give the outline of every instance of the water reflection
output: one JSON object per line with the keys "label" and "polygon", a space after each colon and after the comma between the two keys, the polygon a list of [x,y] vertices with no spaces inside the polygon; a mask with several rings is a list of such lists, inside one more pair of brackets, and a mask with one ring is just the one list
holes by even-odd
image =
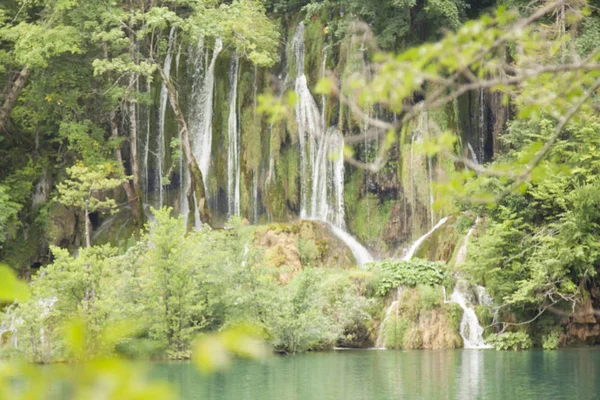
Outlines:
{"label": "water reflection", "polygon": [[482,384],[483,376],[485,373],[485,369],[484,362],[485,352],[480,350],[465,350],[461,352],[459,373],[457,386],[460,398],[471,399],[481,398],[483,385]]}
{"label": "water reflection", "polygon": [[167,379],[178,388],[182,399],[231,400],[255,399],[268,400],[310,400],[314,399],[337,400],[443,399],[595,399],[600,395],[600,351],[595,349],[549,352],[536,351],[524,352],[497,352],[493,350],[388,351],[347,351],[307,354],[272,358],[264,364],[238,360],[228,372],[206,377],[200,376],[189,363],[176,363],[156,364],[155,375]]}

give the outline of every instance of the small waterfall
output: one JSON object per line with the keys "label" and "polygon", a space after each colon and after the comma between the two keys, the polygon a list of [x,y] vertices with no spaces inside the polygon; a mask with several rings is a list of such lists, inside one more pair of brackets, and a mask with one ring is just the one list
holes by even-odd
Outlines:
{"label": "small waterfall", "polygon": [[393,294],[392,302],[386,311],[385,316],[380,326],[379,325],[378,333],[375,345],[379,349],[387,349],[385,348],[387,337],[385,329],[391,315],[398,316],[399,312],[399,304],[403,290],[403,286],[399,286]]}
{"label": "small waterfall", "polygon": [[463,310],[463,316],[460,325],[460,334],[463,340],[464,348],[469,349],[480,349],[491,348],[492,346],[486,344],[482,336],[484,330],[480,325],[473,306],[469,299],[467,282],[463,279],[459,279],[450,298],[451,301],[457,303]]}
{"label": "small waterfall", "polygon": [[[253,187],[253,199],[252,206],[253,223],[258,225],[259,221],[259,207],[260,209],[258,191],[259,193],[259,180],[263,171],[262,167],[262,163],[260,163],[257,169],[253,171],[254,184]],[[254,67],[253,96],[253,117],[254,129],[258,129],[260,135],[260,122],[258,122],[257,109],[258,85],[258,67],[256,64]]]}
{"label": "small waterfall", "polygon": [[310,167],[315,165],[316,151],[316,140],[319,136],[323,136],[324,130],[319,109],[308,87],[307,80],[304,70],[304,24],[300,23],[295,32],[292,42],[292,51],[295,59],[296,71],[295,89],[297,100],[295,109],[298,128],[298,138],[300,150],[301,181],[300,210],[300,217],[305,218],[309,215],[307,208]]}
{"label": "small waterfall", "polygon": [[479,164],[476,152],[475,151],[470,143],[467,143],[469,152],[471,156],[471,161],[476,164]]}
{"label": "small waterfall", "polygon": [[[150,149],[150,145],[151,117],[151,106],[144,107],[145,113],[145,136],[142,145],[143,151],[142,176],[141,178],[142,182],[141,184],[144,195],[143,197],[146,203],[144,205],[144,209],[147,204],[149,192],[149,163]],[[151,96],[151,83],[148,79],[146,82],[146,92],[148,96]]]}
{"label": "small waterfall", "polygon": [[[207,189],[212,143],[212,127],[215,68],[216,60],[223,47],[222,41],[219,37],[215,42],[212,56],[210,63],[206,69],[202,57],[198,57],[198,63],[195,65],[196,73],[199,77],[203,77],[201,88],[194,88],[194,100],[196,103],[193,108],[194,115],[192,119],[193,126],[192,130],[194,154],[197,160],[204,179],[205,189]],[[202,44],[198,46],[201,53],[204,41],[201,39]]]}
{"label": "small waterfall", "polygon": [[[193,148],[193,152],[204,179],[205,190],[208,190],[208,183],[212,141],[212,126],[214,83],[214,73],[216,60],[223,47],[221,38],[216,39],[212,56],[209,63],[208,49],[204,47],[204,40],[202,36],[196,46],[191,52],[193,74],[192,93],[190,103],[190,111],[189,115],[191,140]],[[186,222],[190,209],[186,195],[182,195],[182,213]],[[201,225],[198,210],[197,200],[194,195],[195,208],[194,219],[195,228],[199,229]],[[183,180],[183,191],[187,194],[190,188],[190,176],[186,174]]]}
{"label": "small waterfall", "polygon": [[429,231],[416,240],[406,252],[403,256],[401,260],[407,261],[411,260],[415,253],[423,242],[440,227],[448,220],[448,217],[444,217]]}
{"label": "small waterfall", "polygon": [[[399,301],[401,297],[402,287],[398,287],[392,302],[386,311],[386,315],[379,328],[376,344],[377,348],[381,349],[385,349],[386,335],[385,327],[390,315],[394,312],[398,314]],[[425,240],[439,228],[448,220],[448,217],[444,217],[429,231],[416,240],[406,252],[402,258],[403,261],[407,261],[411,260],[414,254]]]}
{"label": "small waterfall", "polygon": [[239,57],[237,54],[231,59],[229,74],[229,105],[228,130],[228,160],[227,164],[228,168],[228,207],[229,215],[240,215],[240,132],[238,128],[238,122],[237,91],[239,72]]}
{"label": "small waterfall", "polygon": [[[292,53],[295,59],[296,71],[295,91],[297,96],[296,111],[296,119],[298,126],[298,136],[300,156],[301,191],[300,218],[306,218],[318,220],[328,223],[336,236],[345,243],[352,252],[359,266],[373,260],[368,250],[349,234],[345,230],[345,221],[343,197],[344,175],[344,142],[342,134],[334,126],[324,130],[324,111],[320,112],[316,102],[309,89],[304,71],[304,25],[300,23],[295,32],[292,42]],[[321,101],[324,108],[325,104],[324,96]],[[307,202],[310,194],[310,204]]]}
{"label": "small waterfall", "polygon": [[[22,319],[17,320],[13,315],[5,315],[9,320],[4,320],[0,326],[0,347],[5,344],[9,345],[14,348],[18,348],[18,335],[17,326],[23,322]],[[10,333],[10,336],[6,338],[6,343],[5,340],[5,335]]]}
{"label": "small waterfall", "polygon": [[328,222],[333,232],[337,237],[343,241],[353,254],[356,260],[358,266],[362,266],[366,263],[373,261],[373,257],[366,248],[359,243],[355,238],[344,230],[337,227],[331,223]]}
{"label": "small waterfall", "polygon": [[[450,301],[457,303],[463,310],[463,316],[460,325],[460,334],[463,340],[464,348],[469,349],[483,349],[493,347],[486,344],[482,336],[484,330],[479,323],[472,303],[473,299],[469,292],[469,285],[463,278],[458,277],[457,282],[453,291],[450,297]],[[466,260],[468,243],[478,221],[478,218],[475,223],[469,230],[465,237],[457,254],[455,265],[460,267]],[[477,288],[478,299],[479,297],[482,304],[489,303],[491,299],[483,287],[479,286]]]}
{"label": "small waterfall", "polygon": [[[163,206],[164,200],[164,190],[163,179],[165,171],[164,165],[166,158],[166,143],[165,130],[166,116],[168,101],[168,91],[165,83],[162,82],[159,101],[159,116],[157,142],[157,150],[155,154],[156,160],[156,174],[155,181],[159,191],[159,197],[157,203],[156,203],[159,208]],[[175,39],[175,27],[172,27],[169,34],[167,52],[164,63],[163,70],[168,79],[170,77],[174,43]]]}

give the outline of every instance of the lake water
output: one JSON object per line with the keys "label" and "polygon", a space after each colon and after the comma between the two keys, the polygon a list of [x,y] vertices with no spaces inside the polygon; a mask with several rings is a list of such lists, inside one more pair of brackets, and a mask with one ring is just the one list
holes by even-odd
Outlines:
{"label": "lake water", "polygon": [[201,376],[189,362],[162,363],[155,365],[154,376],[167,380],[176,387],[181,399],[224,400],[374,400],[411,399],[600,399],[600,349],[570,349],[556,351],[498,352],[494,350],[384,351],[371,350],[312,353],[290,356],[274,356],[264,363],[236,360],[228,371],[208,376]]}

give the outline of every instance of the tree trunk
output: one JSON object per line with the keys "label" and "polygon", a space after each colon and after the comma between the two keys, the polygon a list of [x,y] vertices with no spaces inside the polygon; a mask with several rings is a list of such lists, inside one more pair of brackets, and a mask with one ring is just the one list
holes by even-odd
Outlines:
{"label": "tree trunk", "polygon": [[211,217],[206,196],[202,173],[192,152],[188,126],[178,101],[178,95],[177,91],[169,77],[167,77],[163,70],[159,67],[159,72],[168,92],[170,102],[176,118],[180,125],[181,132],[182,144],[187,163],[191,176],[191,184],[195,195],[197,212],[199,213],[200,221],[211,226]]}
{"label": "tree trunk", "polygon": [[25,66],[21,71],[19,75],[13,84],[11,89],[8,93],[4,102],[4,103],[0,109],[0,132],[5,131],[6,125],[11,113],[22,90],[25,86],[29,77],[31,74],[31,69]]}
{"label": "tree trunk", "polygon": [[[133,189],[128,179],[124,178],[122,182],[122,185],[126,193],[128,199],[128,203],[131,205],[136,222],[137,226],[141,226],[143,217],[140,213],[141,207],[140,208],[141,201],[140,197],[136,196],[136,194]],[[115,110],[110,112],[111,133],[111,137],[115,139],[119,138],[117,118]],[[120,166],[123,170],[123,171],[126,176],[123,160],[122,153],[119,145],[115,149],[115,156]]]}

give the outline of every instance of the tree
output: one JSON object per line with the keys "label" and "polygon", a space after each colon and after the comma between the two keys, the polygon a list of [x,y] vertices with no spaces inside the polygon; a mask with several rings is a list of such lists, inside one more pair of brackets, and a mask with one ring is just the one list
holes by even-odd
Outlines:
{"label": "tree", "polygon": [[[72,54],[81,52],[80,45],[81,36],[75,27],[65,24],[69,10],[76,5],[68,0],[60,0],[51,2],[45,2],[44,7],[36,16],[30,19],[29,15],[36,15],[33,11],[38,7],[34,2],[24,2],[13,15],[0,13],[0,39],[12,45],[1,61],[10,60],[7,64],[21,68],[20,72],[15,76],[4,95],[4,101],[0,111],[0,132],[4,132],[11,113],[20,95],[33,71],[47,68],[52,59],[68,52]],[[8,65],[2,65],[1,69],[5,69]]]}
{"label": "tree", "polygon": [[70,178],[58,184],[57,187],[59,194],[58,201],[67,206],[72,206],[84,212],[85,220],[85,227],[86,247],[91,247],[91,227],[89,214],[96,211],[105,212],[115,211],[117,205],[113,198],[102,199],[101,195],[106,191],[114,189],[118,187],[122,184],[123,178],[117,178],[111,177],[117,175],[113,164],[101,164],[89,167],[80,162],[67,169]]}

